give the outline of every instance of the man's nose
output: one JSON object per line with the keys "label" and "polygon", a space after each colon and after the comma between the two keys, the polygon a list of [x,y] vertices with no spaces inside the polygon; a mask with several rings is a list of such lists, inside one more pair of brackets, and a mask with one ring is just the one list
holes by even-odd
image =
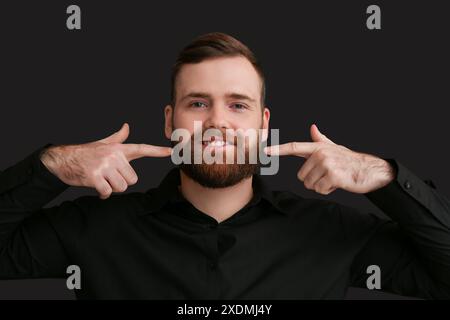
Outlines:
{"label": "man's nose", "polygon": [[210,111],[204,125],[207,128],[219,128],[217,129],[226,128],[230,128],[230,125],[227,119],[227,117],[225,107],[219,106],[213,106],[210,110]]}

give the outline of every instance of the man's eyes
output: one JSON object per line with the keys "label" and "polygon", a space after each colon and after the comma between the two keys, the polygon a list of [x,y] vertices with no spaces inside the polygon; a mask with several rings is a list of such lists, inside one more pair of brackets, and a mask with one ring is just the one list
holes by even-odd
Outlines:
{"label": "man's eyes", "polygon": [[247,106],[243,104],[237,103],[234,104],[233,105],[232,103],[231,108],[238,110],[242,110],[247,109]]}
{"label": "man's eyes", "polygon": [[[234,103],[229,106],[230,108],[238,111],[242,111],[249,108],[244,104],[240,103]],[[190,104],[190,106],[197,109],[202,108],[206,108],[207,106],[207,104],[199,101],[195,101]]]}
{"label": "man's eyes", "polygon": [[202,102],[195,102],[191,103],[191,106],[195,108],[201,108],[206,107],[206,104]]}

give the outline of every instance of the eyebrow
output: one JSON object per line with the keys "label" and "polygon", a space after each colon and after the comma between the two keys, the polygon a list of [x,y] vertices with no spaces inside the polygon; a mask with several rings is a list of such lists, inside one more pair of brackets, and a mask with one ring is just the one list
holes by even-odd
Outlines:
{"label": "eyebrow", "polygon": [[240,100],[246,100],[250,102],[255,102],[255,99],[254,99],[247,95],[239,93],[229,93],[225,95],[227,96],[225,97]]}
{"label": "eyebrow", "polygon": [[211,100],[211,96],[209,94],[200,92],[190,92],[181,98],[180,101],[183,101],[188,98],[201,98]]}
{"label": "eyebrow", "polygon": [[[201,98],[209,100],[213,100],[212,99],[211,95],[206,93],[200,92],[191,92],[182,97],[180,101],[182,101],[188,98]],[[255,102],[255,99],[254,99],[249,96],[245,94],[232,92],[233,93],[228,93],[224,95],[228,98],[242,100],[246,100],[250,102]]]}

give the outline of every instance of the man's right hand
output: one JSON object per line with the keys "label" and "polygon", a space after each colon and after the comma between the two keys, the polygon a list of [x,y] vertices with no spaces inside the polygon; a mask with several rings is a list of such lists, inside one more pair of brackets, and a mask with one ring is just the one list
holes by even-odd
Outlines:
{"label": "man's right hand", "polygon": [[136,159],[144,157],[167,157],[171,155],[172,148],[168,147],[155,146],[146,144],[123,144],[129,134],[129,126],[125,123],[119,131],[104,139],[85,144],[75,145],[67,145],[50,147],[42,153],[41,158],[42,163],[55,175],[66,184],[73,186],[81,186],[95,188],[102,199],[108,198],[112,192],[124,192],[131,185],[135,184],[138,179],[137,174],[131,166],[129,162]]}

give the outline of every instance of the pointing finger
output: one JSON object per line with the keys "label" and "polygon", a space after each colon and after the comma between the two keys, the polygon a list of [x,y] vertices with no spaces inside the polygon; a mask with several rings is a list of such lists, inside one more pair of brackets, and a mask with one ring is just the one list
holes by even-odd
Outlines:
{"label": "pointing finger", "polygon": [[284,144],[271,146],[264,149],[266,153],[272,156],[281,156],[290,155],[302,157],[307,158],[318,148],[318,144],[314,142],[292,142]]}
{"label": "pointing finger", "polygon": [[128,161],[129,161],[145,157],[166,157],[171,156],[172,148],[168,147],[157,146],[146,144],[124,144],[122,147],[125,155]]}

